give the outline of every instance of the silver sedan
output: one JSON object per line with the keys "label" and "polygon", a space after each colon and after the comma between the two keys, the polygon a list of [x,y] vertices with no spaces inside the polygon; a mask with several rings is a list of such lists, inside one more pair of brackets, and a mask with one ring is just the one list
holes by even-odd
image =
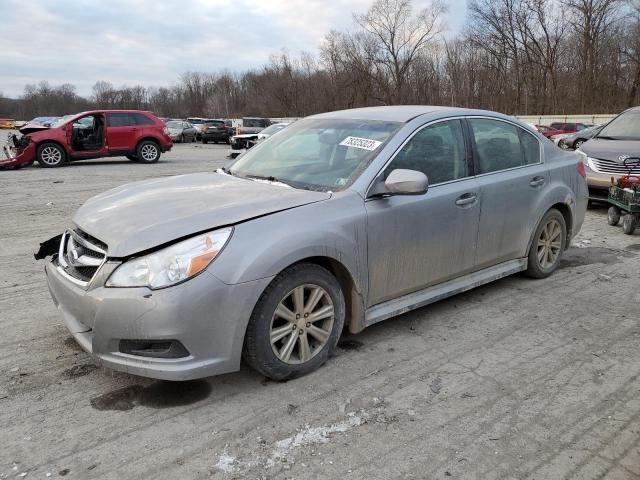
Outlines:
{"label": "silver sedan", "polygon": [[149,377],[184,380],[239,370],[241,358],[266,376],[282,380],[309,373],[329,359],[344,329],[354,334],[375,323],[517,272],[541,279],[557,269],[563,253],[583,223],[588,198],[584,166],[576,154],[562,151],[515,119],[493,112],[422,106],[355,109],[318,115],[300,120],[238,158],[230,167],[216,172],[177,176],[126,185],[89,199],[77,212],[72,225],[62,236],[45,268],[50,290],[65,323],[80,345],[110,368]]}

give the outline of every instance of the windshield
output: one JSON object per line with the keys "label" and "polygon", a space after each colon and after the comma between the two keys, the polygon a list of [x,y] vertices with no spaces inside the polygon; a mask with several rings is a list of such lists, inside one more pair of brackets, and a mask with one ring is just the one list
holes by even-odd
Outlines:
{"label": "windshield", "polygon": [[286,125],[273,125],[266,128],[259,133],[264,134],[271,135],[283,129]]}
{"label": "windshield", "polygon": [[622,114],[613,120],[603,128],[597,136],[599,138],[617,140],[640,140],[640,110],[633,110]]}
{"label": "windshield", "polygon": [[381,149],[383,144],[401,127],[402,123],[364,120],[349,120],[325,118],[300,120],[273,137],[249,150],[234,163],[230,170],[232,174],[243,177],[259,177],[290,184],[294,187],[337,191],[345,188],[354,181]]}
{"label": "windshield", "polygon": [[169,128],[181,129],[182,127],[182,122],[176,121],[170,121],[166,123],[166,127]]}

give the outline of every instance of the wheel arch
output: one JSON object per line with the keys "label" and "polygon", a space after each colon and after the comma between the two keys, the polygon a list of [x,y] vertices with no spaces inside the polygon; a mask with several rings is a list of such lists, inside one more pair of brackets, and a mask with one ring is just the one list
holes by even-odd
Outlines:
{"label": "wheel arch", "polygon": [[327,269],[336,279],[339,283],[345,299],[347,317],[345,320],[345,325],[348,329],[350,333],[357,333],[361,331],[365,328],[364,321],[364,315],[365,311],[364,302],[362,295],[353,276],[349,270],[343,263],[336,259],[328,256],[311,256],[299,260],[287,266],[284,270],[298,264],[305,263],[312,263]]}
{"label": "wheel arch", "polygon": [[162,150],[160,142],[155,137],[146,135],[148,136],[141,137],[137,142],[135,146],[133,152],[137,152],[138,148],[142,142],[147,141],[151,141],[157,145],[160,150]]}
{"label": "wheel arch", "polygon": [[55,144],[60,147],[63,152],[64,156],[65,157],[63,161],[65,161],[69,159],[69,155],[67,150],[63,144],[60,141],[52,139],[43,139],[35,144],[36,154],[36,159],[40,148],[43,144],[50,143]]}

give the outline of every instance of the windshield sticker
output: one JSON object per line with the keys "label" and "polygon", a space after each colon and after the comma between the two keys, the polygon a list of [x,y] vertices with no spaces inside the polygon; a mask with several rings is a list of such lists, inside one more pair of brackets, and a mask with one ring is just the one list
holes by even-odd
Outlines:
{"label": "windshield sticker", "polygon": [[372,151],[376,150],[383,142],[365,138],[355,137],[350,136],[344,139],[339,145],[341,146],[352,147]]}

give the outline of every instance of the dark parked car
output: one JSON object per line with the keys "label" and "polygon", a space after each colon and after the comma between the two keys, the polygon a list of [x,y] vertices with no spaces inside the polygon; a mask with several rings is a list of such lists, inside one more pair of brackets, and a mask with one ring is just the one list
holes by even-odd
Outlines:
{"label": "dark parked car", "polygon": [[217,142],[229,143],[230,139],[234,132],[231,120],[212,120],[204,123],[201,132],[201,139],[203,144],[207,144],[208,142],[219,143]]}
{"label": "dark parked car", "polygon": [[20,137],[12,135],[4,149],[6,159],[0,159],[0,167],[17,167],[29,165],[37,160],[43,168],[57,167],[74,160],[92,159],[113,156],[127,156],[130,160],[145,163],[153,163],[158,161],[162,152],[170,150],[173,144],[165,130],[165,124],[151,112],[127,110],[100,110],[84,112],[70,117],[64,117],[50,127],[42,126],[23,127],[21,131],[24,135]]}
{"label": "dark parked car", "polygon": [[[611,179],[617,180],[620,176],[625,175],[628,171],[624,164],[624,158],[629,157],[640,157],[640,107],[626,110],[606,125],[593,137],[587,142],[582,145],[579,151],[583,153],[584,161],[586,168],[590,199],[594,200],[607,199],[609,186],[611,185]],[[630,171],[634,175],[640,175],[640,167],[635,167]]]}

